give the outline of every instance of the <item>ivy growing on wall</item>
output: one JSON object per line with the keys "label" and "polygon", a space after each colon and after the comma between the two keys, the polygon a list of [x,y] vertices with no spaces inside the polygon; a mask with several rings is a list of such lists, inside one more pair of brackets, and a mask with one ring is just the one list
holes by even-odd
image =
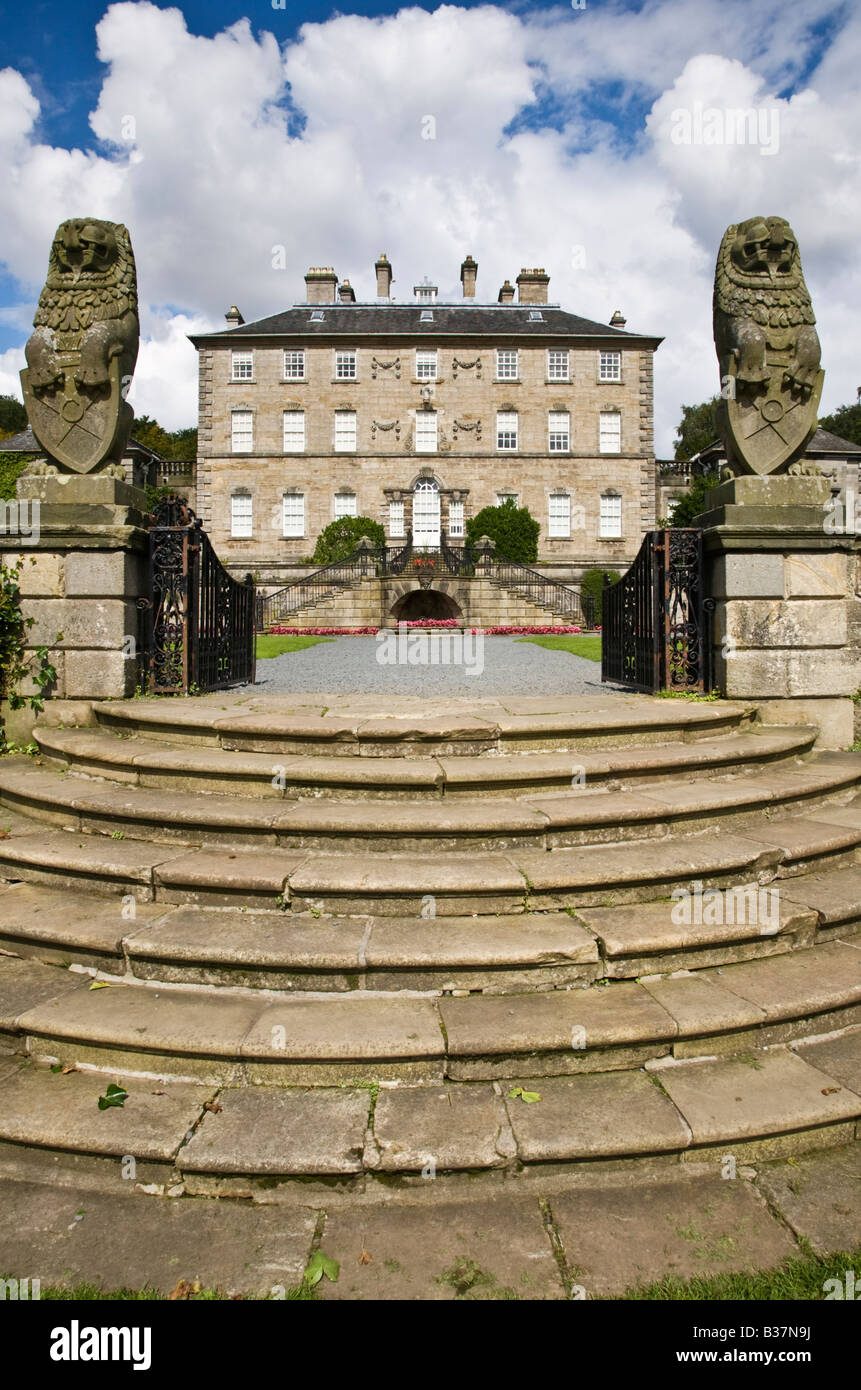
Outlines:
{"label": "ivy growing on wall", "polygon": [[[0,564],[0,754],[8,749],[3,712],[3,701],[13,710],[28,707],[36,713],[43,709],[45,700],[57,678],[57,673],[49,658],[48,647],[40,646],[28,653],[26,649],[27,632],[35,620],[23,616],[21,605],[20,580],[24,562],[20,560],[11,566]],[[31,682],[35,688],[28,696],[19,693],[25,682]],[[62,640],[62,634],[58,634],[57,640]]]}
{"label": "ivy growing on wall", "polygon": [[17,481],[30,461],[37,456],[33,455],[24,455],[14,452],[5,452],[0,449],[0,500],[14,499]]}

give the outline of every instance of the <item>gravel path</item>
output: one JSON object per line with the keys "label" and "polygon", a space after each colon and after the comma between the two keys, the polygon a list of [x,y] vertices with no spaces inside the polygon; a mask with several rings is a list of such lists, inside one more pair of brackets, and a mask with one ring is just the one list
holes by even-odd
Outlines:
{"label": "gravel path", "polygon": [[[387,653],[376,637],[341,637],[301,651],[258,662],[254,694],[311,693],[344,694],[390,694],[394,696],[542,696],[611,694],[615,688],[600,682],[600,663],[505,636],[471,638],[478,646],[465,645],[462,660],[457,664],[384,664],[379,658]],[[425,656],[432,657],[434,649],[425,647]],[[452,634],[439,634],[445,641]]]}

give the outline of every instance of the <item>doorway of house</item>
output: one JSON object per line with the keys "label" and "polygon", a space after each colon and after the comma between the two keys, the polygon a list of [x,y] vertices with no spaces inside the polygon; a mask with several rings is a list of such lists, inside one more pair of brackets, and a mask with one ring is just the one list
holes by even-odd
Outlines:
{"label": "doorway of house", "polygon": [[413,494],[413,548],[420,550],[425,547],[439,547],[441,522],[440,496],[438,484],[433,479],[421,479],[415,486]]}

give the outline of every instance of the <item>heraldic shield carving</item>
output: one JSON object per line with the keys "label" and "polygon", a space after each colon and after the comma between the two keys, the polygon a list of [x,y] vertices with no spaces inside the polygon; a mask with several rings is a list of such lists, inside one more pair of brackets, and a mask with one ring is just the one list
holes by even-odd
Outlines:
{"label": "heraldic shield carving", "polygon": [[[797,240],[787,220],[777,217],[755,217],[727,229],[718,254],[714,290],[714,339],[721,371],[722,394],[717,421],[732,471],[768,475],[785,469],[802,454],[815,429],[825,373],[820,365],[821,351],[810,297],[804,280]],[[803,471],[802,463],[791,471]]]}
{"label": "heraldic shield carving", "polygon": [[25,352],[28,365],[21,373],[24,402],[32,429],[49,458],[62,469],[81,474],[95,472],[122,460],[134,413],[126,399],[138,352],[139,330],[135,263],[128,232],[124,225],[78,217],[61,223],[51,247],[48,275]]}

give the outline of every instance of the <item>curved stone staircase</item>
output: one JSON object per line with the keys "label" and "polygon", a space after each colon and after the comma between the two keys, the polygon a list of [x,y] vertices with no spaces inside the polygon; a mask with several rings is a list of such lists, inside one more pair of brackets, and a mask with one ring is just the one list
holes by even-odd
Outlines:
{"label": "curved stone staircase", "polygon": [[[523,1176],[558,1164],[597,1170],[621,1160],[775,1155],[853,1138],[861,1113],[861,827],[858,755],[817,752],[815,729],[763,725],[750,706],[617,695],[590,699],[425,702],[221,696],[100,704],[85,728],[37,728],[39,756],[0,759],[0,1111],[0,1144],[65,1160],[135,1154],[154,1190],[239,1194],[315,1176],[361,1186],[464,1172]],[[130,1092],[124,1107],[99,1111],[95,1097],[114,1079]],[[682,922],[678,890],[695,886],[692,921]]]}

